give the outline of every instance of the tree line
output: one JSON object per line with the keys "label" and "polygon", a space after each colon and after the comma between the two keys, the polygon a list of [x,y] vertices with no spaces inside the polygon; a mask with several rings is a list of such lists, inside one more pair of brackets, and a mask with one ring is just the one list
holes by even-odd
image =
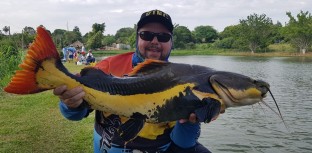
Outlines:
{"label": "tree line", "polygon": [[[174,25],[173,39],[174,41],[174,49],[194,49],[199,47],[200,45],[202,49],[212,48],[229,49],[237,49],[242,51],[259,52],[265,52],[270,44],[281,43],[287,43],[298,49],[303,54],[311,49],[312,39],[312,18],[311,13],[302,11],[295,16],[294,16],[289,12],[285,12],[289,19],[289,21],[283,25],[279,22],[274,24],[271,18],[264,14],[251,14],[244,19],[239,20],[239,24],[228,26],[221,32],[219,32],[211,26],[207,25],[202,25],[195,27],[193,31],[189,30],[188,27],[177,24]],[[69,31],[62,29],[55,29],[53,32],[49,31],[51,34],[54,41],[58,48],[64,47],[78,40],[84,43],[87,48],[92,49],[102,48],[104,46],[109,46],[115,43],[129,44],[133,47],[135,47],[136,35],[136,25],[119,29],[115,35],[104,35],[105,29],[105,23],[94,23],[92,26],[92,30],[84,35],[81,34],[78,26],[75,26],[73,30]],[[1,54],[17,54],[18,49],[27,47],[34,39],[36,32],[34,28],[28,27],[23,28],[22,33],[18,33],[10,34],[10,26],[5,26],[0,33],[0,48]]]}

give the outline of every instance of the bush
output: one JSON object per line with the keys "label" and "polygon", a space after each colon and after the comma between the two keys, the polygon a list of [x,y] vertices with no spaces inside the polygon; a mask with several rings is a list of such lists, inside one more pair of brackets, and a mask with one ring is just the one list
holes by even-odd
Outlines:
{"label": "bush", "polygon": [[296,52],[296,48],[291,45],[292,44],[284,43],[275,43],[277,44],[272,44],[268,46],[269,49],[273,51],[282,52]]}
{"label": "bush", "polygon": [[211,46],[211,43],[198,43],[200,44],[196,44],[196,49],[203,50],[211,48],[212,44]]}
{"label": "bush", "polygon": [[[10,80],[10,79],[14,73],[18,68],[18,65],[21,63],[23,55],[23,51],[15,51],[9,50],[13,48],[12,47],[8,47],[6,51],[2,50],[0,50],[0,78],[1,82],[0,83],[0,88],[2,92],[2,88],[8,84]],[[13,53],[14,51],[14,54],[7,54],[9,53]]]}
{"label": "bush", "polygon": [[10,39],[3,39],[5,40],[1,40],[0,43],[0,51],[2,55],[2,56],[6,56],[9,57],[13,55],[17,55],[18,54],[18,50],[16,46],[15,45],[14,41],[13,41]]}
{"label": "bush", "polygon": [[195,44],[192,42],[188,43],[185,45],[186,50],[187,49],[195,49]]}
{"label": "bush", "polygon": [[214,45],[216,48],[231,49],[232,47],[233,42],[234,44],[234,38],[232,37],[227,37],[229,38],[225,38],[221,40],[217,40],[214,44]]}

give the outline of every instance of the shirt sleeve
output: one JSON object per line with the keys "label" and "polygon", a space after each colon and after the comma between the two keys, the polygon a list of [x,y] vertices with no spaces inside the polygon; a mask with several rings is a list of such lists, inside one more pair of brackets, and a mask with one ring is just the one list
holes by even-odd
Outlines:
{"label": "shirt sleeve", "polygon": [[59,107],[62,115],[66,118],[70,120],[77,121],[81,120],[85,117],[88,116],[89,112],[89,109],[85,107],[79,107],[74,109],[68,108],[61,100],[59,103]]}
{"label": "shirt sleeve", "polygon": [[179,123],[179,121],[178,120],[172,131],[170,135],[171,140],[178,146],[182,148],[190,148],[195,146],[197,141],[200,134],[200,123],[192,123],[188,122],[184,123]]}

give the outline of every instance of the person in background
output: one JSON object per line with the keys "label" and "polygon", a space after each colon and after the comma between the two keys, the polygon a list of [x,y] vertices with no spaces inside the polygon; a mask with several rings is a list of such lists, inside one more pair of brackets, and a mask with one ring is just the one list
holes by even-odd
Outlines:
{"label": "person in background", "polygon": [[[167,123],[153,124],[145,123],[144,126],[136,138],[124,145],[125,143],[116,131],[123,122],[128,119],[117,115],[95,110],[94,141],[94,152],[98,153],[102,152],[107,153],[115,153],[150,152],[154,153],[158,152],[195,153],[207,153],[211,152],[197,141],[200,134],[200,123],[196,121],[196,117],[195,114],[190,114],[189,119],[184,119]],[[142,14],[140,19],[137,24],[136,51],[121,54],[109,57],[96,64],[95,67],[108,74],[121,77],[132,71],[133,67],[147,59],[154,59],[168,61],[173,44],[173,24],[169,15],[159,10],[151,10]],[[53,90],[54,94],[58,96],[61,100],[59,104],[60,110],[64,117],[70,120],[78,121],[88,116],[92,110],[85,106],[83,98],[85,94],[81,86],[68,90],[66,86],[61,86]]]}
{"label": "person in background", "polygon": [[75,51],[76,53],[76,49],[77,48],[73,47],[73,45],[70,45],[70,47],[67,47],[68,61],[69,62],[73,61],[74,55]]}
{"label": "person in background", "polygon": [[77,49],[75,53],[74,54],[74,61],[77,65],[77,63],[79,60],[79,56],[81,53],[80,49]]}
{"label": "person in background", "polygon": [[68,62],[71,63],[69,62],[73,61],[73,59],[74,55],[72,51],[68,51]]}
{"label": "person in background", "polygon": [[86,58],[87,62],[87,64],[94,63],[95,62],[95,58],[92,53],[92,50],[89,50],[86,56],[87,60]]}
{"label": "person in background", "polygon": [[80,51],[80,55],[79,53],[78,58],[77,65],[82,65],[82,64],[86,65],[87,63],[85,53],[83,50],[81,53]]}
{"label": "person in background", "polygon": [[68,56],[67,51],[67,47],[63,47],[62,49],[63,57],[62,61],[65,61],[66,63],[67,59],[67,54]]}
{"label": "person in background", "polygon": [[84,45],[82,45],[81,50],[82,52],[86,52]]}

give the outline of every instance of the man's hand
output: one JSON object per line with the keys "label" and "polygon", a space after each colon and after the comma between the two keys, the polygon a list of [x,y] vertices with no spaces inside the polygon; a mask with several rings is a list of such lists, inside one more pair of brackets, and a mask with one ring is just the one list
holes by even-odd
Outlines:
{"label": "man's hand", "polygon": [[63,85],[58,87],[53,90],[53,94],[59,97],[66,106],[70,108],[76,108],[80,106],[80,105],[83,101],[83,97],[85,96],[85,92],[84,92],[82,87],[76,87],[70,90],[67,89],[67,86]]}
{"label": "man's hand", "polygon": [[197,121],[196,114],[195,113],[191,113],[189,117],[189,119],[181,119],[180,118],[179,123],[184,123],[188,121],[192,123],[196,123]]}
{"label": "man's hand", "polygon": [[[195,113],[191,113],[189,117],[189,119],[181,119],[180,118],[179,123],[184,123],[189,121],[191,123],[196,123],[197,122],[197,118]],[[218,115],[214,117],[213,117],[211,121],[213,121],[217,119],[219,115]]]}

